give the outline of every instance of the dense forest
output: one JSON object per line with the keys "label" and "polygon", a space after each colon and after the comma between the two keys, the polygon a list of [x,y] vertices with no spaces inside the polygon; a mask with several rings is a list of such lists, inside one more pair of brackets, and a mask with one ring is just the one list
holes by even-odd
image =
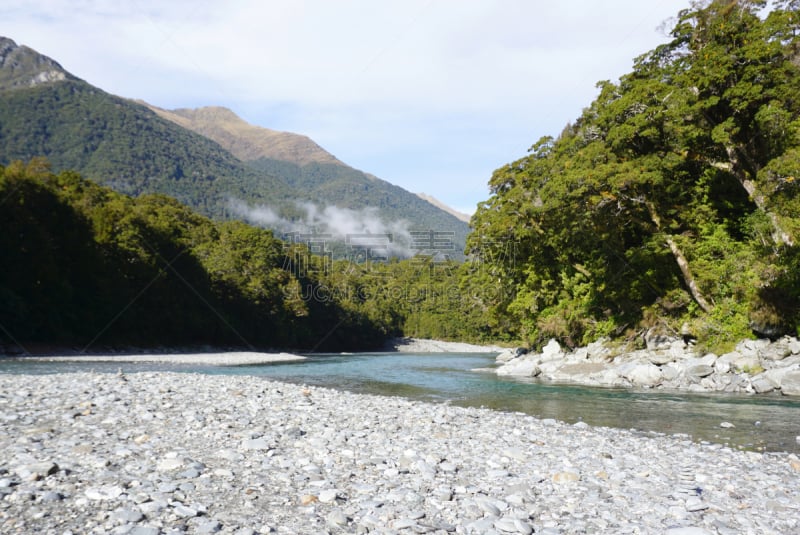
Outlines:
{"label": "dense forest", "polygon": [[[476,341],[499,340],[537,346],[553,337],[571,347],[604,337],[640,342],[644,333],[693,336],[704,347],[718,351],[746,337],[797,334],[800,317],[800,179],[800,0],[698,1],[679,13],[666,43],[636,59],[632,71],[616,82],[601,81],[597,98],[557,136],[541,138],[523,158],[497,169],[490,181],[491,194],[472,219],[466,262],[456,263],[422,255],[406,260],[373,261],[369,255],[338,255],[346,260],[312,254],[313,244],[281,242],[269,231],[241,223],[212,221],[168,197],[148,193],[133,199],[67,171],[52,172],[44,161],[14,162],[0,169],[0,251],[0,343],[22,346],[40,341],[88,349],[118,345],[218,345],[333,350],[378,348],[387,337],[400,335]],[[296,181],[317,179],[297,172]],[[112,166],[96,172],[114,174]]]}
{"label": "dense forest", "polygon": [[321,351],[362,350],[381,347],[388,337],[404,334],[446,338],[473,338],[479,330],[464,320],[470,317],[478,324],[476,309],[458,293],[459,266],[424,256],[401,262],[337,261],[310,252],[306,244],[281,242],[269,231],[235,221],[214,222],[164,195],[150,194],[131,199],[70,172],[53,173],[44,159],[34,159],[27,163],[14,162],[0,170],[0,250],[4,251],[0,271],[0,345],[23,350],[32,345],[70,346],[80,351],[94,351],[112,347],[201,346],[280,348]]}
{"label": "dense forest", "polygon": [[491,325],[535,345],[553,337],[573,346],[604,336],[634,338],[650,328],[669,334],[689,333],[708,346],[719,347],[741,338],[796,333],[800,310],[800,276],[797,241],[800,224],[800,27],[800,1],[786,0],[773,2],[720,0],[697,2],[677,16],[668,42],[636,59],[632,71],[617,82],[601,81],[598,96],[559,136],[540,139],[524,157],[497,170],[489,181],[492,194],[473,217],[469,247],[489,264],[490,284],[500,282],[511,290],[487,304]]}

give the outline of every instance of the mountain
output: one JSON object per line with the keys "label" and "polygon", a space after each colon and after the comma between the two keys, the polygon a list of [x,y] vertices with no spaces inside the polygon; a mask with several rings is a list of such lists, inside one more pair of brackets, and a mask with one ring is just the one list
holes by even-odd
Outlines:
{"label": "mountain", "polygon": [[264,158],[291,162],[300,165],[311,163],[333,163],[344,165],[336,158],[306,136],[287,132],[277,131],[249,124],[227,108],[212,106],[195,109],[185,109],[167,110],[139,101],[161,117],[166,119],[215,141],[221,146],[242,161],[252,161]]}
{"label": "mountain", "polygon": [[458,211],[451,207],[434,197],[423,193],[417,193],[417,196],[435,206],[440,209],[445,211],[450,214],[462,221],[466,223],[469,223],[471,216],[462,212]]}
{"label": "mountain", "polygon": [[293,133],[277,131],[249,124],[225,107],[166,110],[143,103],[161,117],[209,138],[255,169],[280,177],[291,186],[303,192],[297,198],[325,205],[329,204],[357,210],[366,207],[376,207],[382,216],[393,221],[406,220],[422,230],[453,231],[457,252],[462,251],[468,231],[469,216],[456,212],[433,199],[411,193],[386,181],[348,166],[307,137]]}
{"label": "mountain", "polygon": [[405,190],[344,164],[306,137],[249,125],[225,108],[168,111],[155,109],[138,102],[111,95],[68,73],[55,61],[9,39],[0,36],[0,165],[41,156],[48,158],[55,171],[70,169],[125,194],[161,193],[169,195],[205,214],[218,219],[242,217],[232,206],[231,199],[253,206],[268,206],[284,219],[303,220],[302,202],[361,211],[367,207],[386,223],[405,221],[414,229],[453,232],[456,252],[462,252],[469,226]]}
{"label": "mountain", "polygon": [[210,216],[221,218],[230,217],[229,196],[237,196],[265,203],[288,199],[293,192],[284,182],[264,172],[257,172],[208,139],[160,118],[146,107],[107,93],[66,72],[55,62],[26,47],[18,47],[11,39],[0,38],[0,78],[3,88],[0,92],[0,164],[5,165],[14,160],[28,160],[37,156],[45,156],[56,170],[71,169],[125,194],[160,193],[170,195]]}
{"label": "mountain", "polygon": [[0,91],[18,88],[27,88],[50,82],[60,81],[74,78],[57,63],[51,59],[41,55],[26,46],[17,46],[12,40],[0,37]]}

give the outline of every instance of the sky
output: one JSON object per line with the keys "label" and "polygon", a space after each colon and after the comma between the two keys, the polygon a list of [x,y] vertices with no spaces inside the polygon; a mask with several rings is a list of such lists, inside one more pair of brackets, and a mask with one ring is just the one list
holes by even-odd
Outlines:
{"label": "sky", "polygon": [[163,108],[226,106],[254,125],[307,135],[346,164],[415,192],[424,192],[467,214],[490,195],[487,184],[494,170],[527,154],[528,148],[544,135],[556,136],[597,96],[597,81],[616,80],[631,69],[634,58],[669,40],[670,22],[690,0],[381,0],[4,0],[0,5],[0,34],[55,59],[69,72],[104,90],[123,97],[141,99]]}

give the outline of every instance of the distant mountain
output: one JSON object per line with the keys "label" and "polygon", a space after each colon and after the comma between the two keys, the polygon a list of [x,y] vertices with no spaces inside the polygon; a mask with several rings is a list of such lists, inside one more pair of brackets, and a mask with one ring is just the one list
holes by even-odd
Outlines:
{"label": "distant mountain", "polygon": [[286,219],[303,219],[299,202],[357,210],[373,207],[375,215],[386,222],[407,221],[412,229],[453,232],[456,257],[462,252],[469,226],[457,218],[399,187],[345,165],[307,137],[250,125],[225,108],[165,111],[107,93],[68,73],[55,61],[9,39],[0,37],[0,165],[41,155],[49,159],[55,170],[74,169],[89,178],[127,194],[160,193],[170,195],[207,215],[218,218],[237,218],[243,215],[232,208],[231,199],[253,206],[267,206]]}
{"label": "distant mountain", "polygon": [[161,118],[143,106],[107,93],[67,73],[55,62],[26,47],[18,47],[11,39],[0,38],[0,78],[3,88],[0,92],[0,164],[42,156],[48,158],[55,170],[71,169],[125,194],[160,193],[170,195],[208,215],[219,218],[231,217],[228,198],[235,196],[262,203],[276,203],[292,197],[293,191],[286,183],[264,172],[256,171],[210,140]]}
{"label": "distant mountain", "polygon": [[289,185],[299,191],[298,198],[324,205],[332,204],[341,207],[355,209],[374,206],[382,217],[393,220],[404,220],[416,228],[439,231],[455,232],[456,256],[460,256],[468,231],[469,216],[459,213],[431,198],[414,194],[390,183],[346,165],[306,136],[267,129],[249,124],[225,107],[207,107],[196,109],[166,110],[144,103],[161,117],[209,138],[255,169],[280,177]]}
{"label": "distant mountain", "polygon": [[332,163],[345,165],[306,136],[287,132],[277,131],[249,124],[227,108],[214,106],[192,109],[165,110],[140,101],[160,116],[215,141],[221,146],[242,161],[252,161],[264,158],[291,162],[301,165],[312,163]]}
{"label": "distant mountain", "polygon": [[466,223],[469,223],[471,216],[455,209],[447,205],[441,201],[434,197],[423,193],[417,193],[417,196],[433,205],[438,208],[452,215],[458,219]]}

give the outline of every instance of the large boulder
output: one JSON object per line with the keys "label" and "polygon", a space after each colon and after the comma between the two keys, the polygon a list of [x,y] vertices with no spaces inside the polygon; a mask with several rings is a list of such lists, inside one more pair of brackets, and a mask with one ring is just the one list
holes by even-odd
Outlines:
{"label": "large boulder", "polygon": [[562,359],[564,356],[563,350],[555,339],[550,339],[549,341],[542,350],[541,357],[543,361]]}
{"label": "large boulder", "polygon": [[723,368],[727,366],[729,370],[738,372],[754,370],[760,367],[760,359],[758,355],[757,350],[747,351],[743,353],[738,350],[728,353],[719,357],[714,364],[718,371],[722,373]]}
{"label": "large boulder", "polygon": [[754,390],[757,394],[761,394],[768,393],[774,390],[776,386],[763,374],[759,374],[761,375],[756,376],[751,379],[751,383]]}
{"label": "large boulder", "polygon": [[704,364],[697,364],[686,369],[685,374],[688,379],[693,382],[700,382],[701,379],[713,374],[715,370],[712,366]]}
{"label": "large boulder", "polygon": [[541,371],[537,363],[538,359],[533,355],[528,355],[514,359],[504,364],[496,369],[496,374],[499,376],[510,376],[531,377],[535,377],[539,375]]}
{"label": "large boulder", "polygon": [[523,348],[510,348],[502,350],[497,356],[495,361],[498,363],[503,363],[508,362],[518,357],[527,353],[527,349]]}
{"label": "large boulder", "polygon": [[800,370],[794,370],[784,374],[781,383],[781,391],[784,395],[795,396],[800,396]]}
{"label": "large boulder", "polygon": [[670,351],[658,350],[648,352],[647,358],[651,364],[658,365],[663,365],[675,361],[675,357]]}
{"label": "large boulder", "polygon": [[656,386],[662,382],[663,376],[660,368],[654,364],[648,363],[640,363],[620,367],[617,371],[623,377],[629,380],[635,386]]}
{"label": "large boulder", "polygon": [[764,360],[771,361],[780,361],[792,354],[792,350],[790,349],[788,339],[782,339],[762,348],[758,351],[759,357]]}
{"label": "large boulder", "polygon": [[594,384],[595,382],[593,375],[603,372],[607,367],[603,363],[589,362],[576,362],[566,363],[550,374],[551,380],[561,382],[572,382],[582,384]]}

